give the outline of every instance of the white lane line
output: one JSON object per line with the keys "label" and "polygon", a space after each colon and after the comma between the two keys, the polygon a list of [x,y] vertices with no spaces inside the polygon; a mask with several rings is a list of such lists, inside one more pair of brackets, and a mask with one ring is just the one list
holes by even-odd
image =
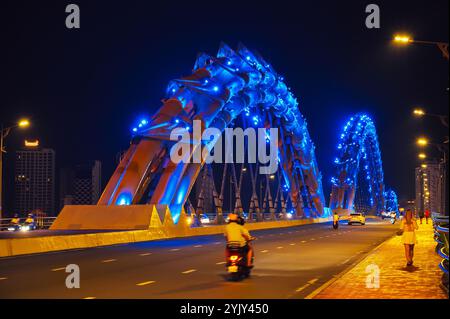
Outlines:
{"label": "white lane line", "polygon": [[299,292],[314,284],[314,283],[318,281],[318,278],[313,278],[315,279],[310,280],[304,285],[296,289],[296,292]]}
{"label": "white lane line", "polygon": [[295,245],[295,243],[291,243],[288,245],[293,246]]}
{"label": "white lane line", "polygon": [[135,285],[139,286],[143,286],[155,283],[155,281],[146,281],[144,282],[138,283]]}
{"label": "white lane line", "polygon": [[316,239],[314,238],[309,239],[312,241],[313,241]]}
{"label": "white lane line", "polygon": [[189,270],[183,271],[182,274],[187,274],[192,273],[198,270],[194,269],[191,269]]}
{"label": "white lane line", "polygon": [[173,248],[175,249],[170,249],[170,251],[175,252],[173,251],[178,251],[181,249],[177,248]]}
{"label": "white lane line", "polygon": [[213,244],[219,245],[217,244],[222,244],[222,242],[218,241],[220,242],[216,242]]}
{"label": "white lane line", "polygon": [[318,279],[318,278],[315,278],[307,282],[311,285],[312,285],[319,280]]}
{"label": "white lane line", "polygon": [[278,246],[277,249],[282,249],[283,247],[282,246]]}
{"label": "white lane line", "polygon": [[351,260],[351,258],[349,258],[347,259],[340,264],[345,264]]}
{"label": "white lane line", "polygon": [[221,265],[227,263],[223,261],[220,262],[217,262],[216,265]]}
{"label": "white lane line", "polygon": [[50,270],[53,272],[64,270],[67,268],[65,267],[59,267],[61,268],[56,268]]}
{"label": "white lane line", "polygon": [[270,250],[262,250],[261,253],[266,253]]}
{"label": "white lane line", "polygon": [[95,297],[89,296],[91,297],[85,297],[82,299],[96,299],[96,297]]}
{"label": "white lane line", "polygon": [[202,245],[195,245],[194,248],[198,248],[203,247]]}
{"label": "white lane line", "polygon": [[9,279],[6,277],[0,277],[0,281],[3,280]]}
{"label": "white lane line", "polygon": [[113,262],[118,260],[116,259],[106,259],[108,260],[103,260],[100,262],[104,263],[108,263]]}
{"label": "white lane line", "polygon": [[148,256],[152,254],[153,253],[143,253],[139,254],[139,256]]}
{"label": "white lane line", "polygon": [[306,241],[304,240],[302,240],[301,243],[306,243]]}
{"label": "white lane line", "polygon": [[306,284],[296,289],[296,292],[299,292],[305,289],[310,286],[310,284]]}

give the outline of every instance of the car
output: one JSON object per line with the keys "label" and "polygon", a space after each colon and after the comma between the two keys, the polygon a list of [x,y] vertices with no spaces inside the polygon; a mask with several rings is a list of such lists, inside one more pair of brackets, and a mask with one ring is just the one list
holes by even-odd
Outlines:
{"label": "car", "polygon": [[208,224],[210,223],[210,219],[207,214],[201,214],[200,216],[200,220],[202,224]]}
{"label": "car", "polygon": [[348,219],[348,225],[351,225],[355,223],[358,223],[362,225],[365,225],[365,215],[362,213],[351,213]]}

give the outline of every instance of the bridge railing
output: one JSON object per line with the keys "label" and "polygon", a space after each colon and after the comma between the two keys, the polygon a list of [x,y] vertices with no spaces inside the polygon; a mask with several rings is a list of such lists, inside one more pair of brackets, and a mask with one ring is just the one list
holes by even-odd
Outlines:
{"label": "bridge railing", "polygon": [[442,287],[446,290],[448,295],[449,280],[449,276],[448,272],[449,268],[449,216],[444,216],[437,214],[433,214],[432,218],[433,220],[434,234],[434,238],[437,244],[436,249],[437,254],[442,258],[442,260],[439,265],[439,268],[443,271],[442,282]]}
{"label": "bridge railing", "polygon": [[[36,220],[37,228],[40,229],[47,229],[52,225],[56,218],[57,217],[37,217]],[[0,219],[0,231],[4,231],[8,229],[12,224],[11,222],[12,218],[2,218],[4,219]],[[25,222],[25,218],[21,218],[20,220],[20,224],[24,223]]]}

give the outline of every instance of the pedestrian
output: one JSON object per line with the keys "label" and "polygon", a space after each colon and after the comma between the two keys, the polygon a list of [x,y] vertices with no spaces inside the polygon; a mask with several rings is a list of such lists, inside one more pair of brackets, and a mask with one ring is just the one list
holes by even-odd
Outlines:
{"label": "pedestrian", "polygon": [[416,236],[415,231],[418,227],[416,220],[413,216],[412,210],[408,209],[405,214],[405,218],[403,218],[401,222],[399,231],[402,236],[402,241],[404,245],[405,251],[405,255],[407,262],[407,266],[411,266],[413,264],[414,248],[416,241]]}
{"label": "pedestrian", "polygon": [[419,212],[420,223],[421,225],[424,217],[424,212],[422,211]]}
{"label": "pedestrian", "polygon": [[426,210],[425,212],[426,224],[428,224],[428,220],[430,216],[430,214],[429,210]]}

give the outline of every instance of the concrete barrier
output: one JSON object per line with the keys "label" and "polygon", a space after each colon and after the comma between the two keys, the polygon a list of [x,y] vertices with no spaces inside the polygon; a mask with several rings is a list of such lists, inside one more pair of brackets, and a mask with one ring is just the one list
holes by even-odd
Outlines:
{"label": "concrete barrier", "polygon": [[[153,227],[143,230],[131,230],[69,235],[4,239],[0,240],[0,257],[14,256],[18,255],[42,253],[56,251],[95,247],[156,240],[163,239],[221,234],[224,230],[225,225],[208,226],[202,227],[190,228],[186,222],[181,222],[174,226],[173,221],[171,225],[157,227]],[[294,220],[284,221],[271,221],[251,223],[246,223],[246,228],[250,230],[259,230],[290,227],[302,225],[327,222],[329,218],[319,218],[317,219]]]}

